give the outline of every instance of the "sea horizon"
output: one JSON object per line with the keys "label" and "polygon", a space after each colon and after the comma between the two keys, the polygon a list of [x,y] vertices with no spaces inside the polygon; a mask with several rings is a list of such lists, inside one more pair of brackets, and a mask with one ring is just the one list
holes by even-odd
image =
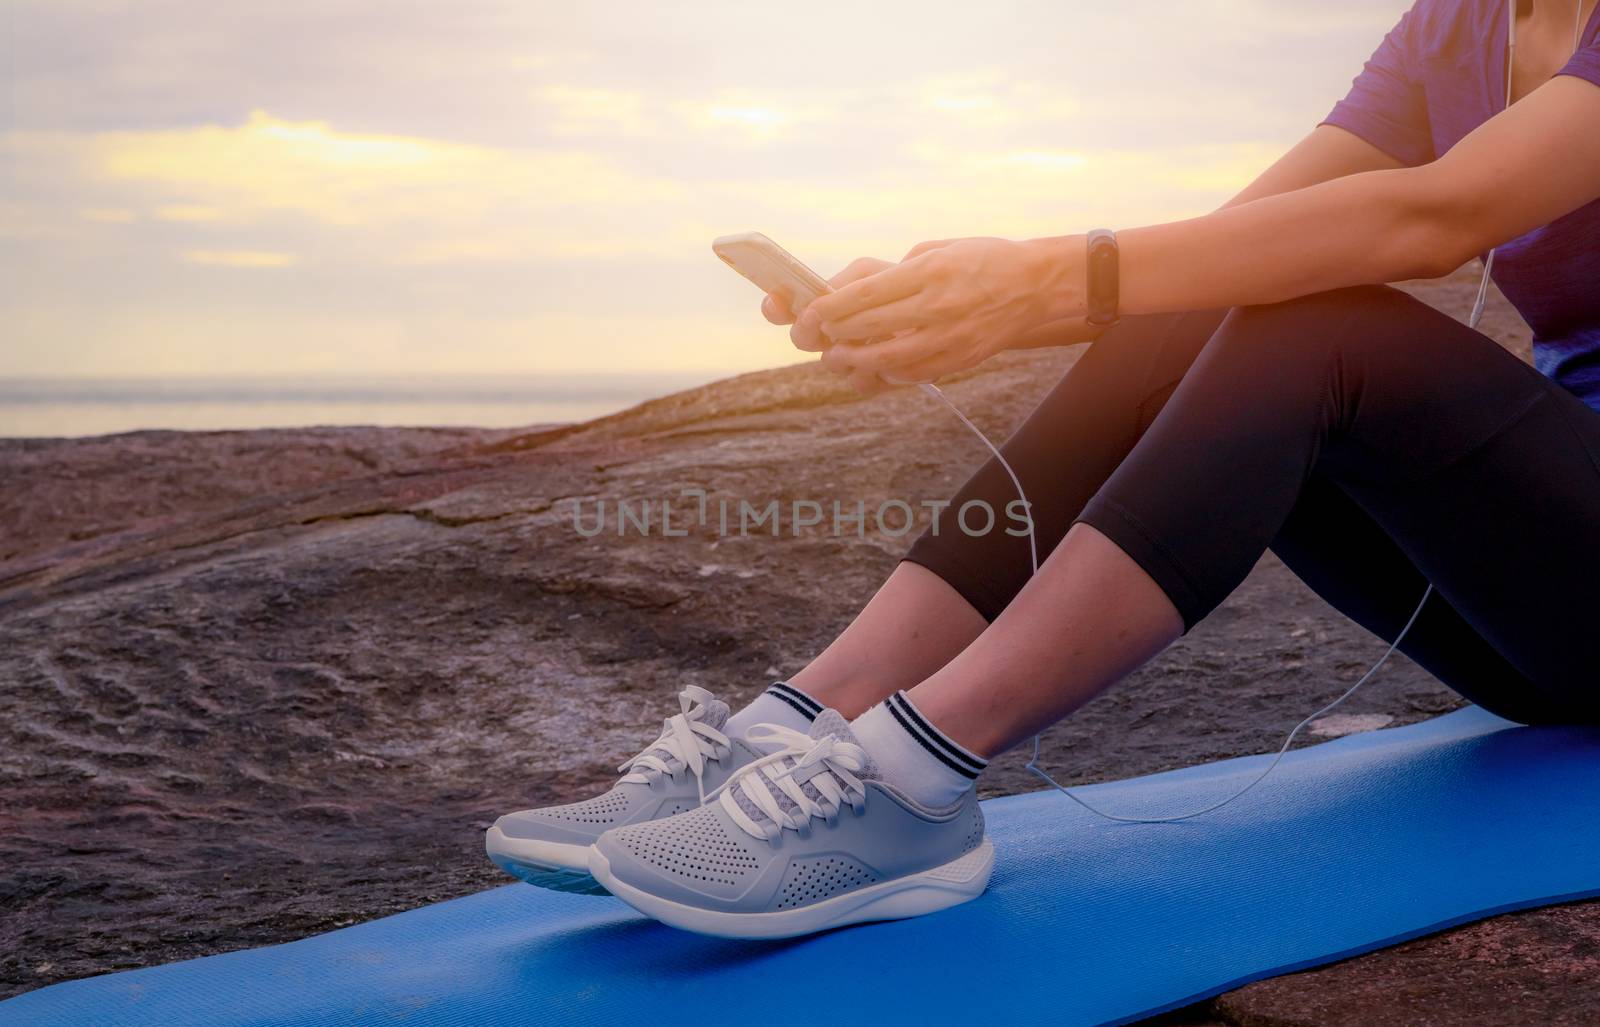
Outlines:
{"label": "sea horizon", "polygon": [[0,378],[0,438],[86,437],[146,430],[204,431],[346,426],[503,428],[582,421],[619,411],[639,402],[726,377],[733,371],[606,372],[427,375],[339,375],[159,377],[103,376],[96,377],[40,376]]}

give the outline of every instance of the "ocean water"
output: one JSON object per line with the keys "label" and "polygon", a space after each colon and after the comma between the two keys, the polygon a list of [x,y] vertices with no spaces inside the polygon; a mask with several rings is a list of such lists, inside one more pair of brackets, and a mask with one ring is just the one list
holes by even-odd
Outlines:
{"label": "ocean water", "polygon": [[510,427],[583,420],[611,413],[648,399],[713,380],[715,373],[693,373],[440,376],[436,377],[157,378],[0,378],[0,437],[74,437],[149,429],[208,430],[345,425]]}

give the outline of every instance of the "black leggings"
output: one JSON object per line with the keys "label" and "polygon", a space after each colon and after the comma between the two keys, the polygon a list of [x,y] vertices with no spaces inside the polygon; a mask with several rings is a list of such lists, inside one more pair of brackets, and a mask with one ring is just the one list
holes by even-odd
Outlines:
{"label": "black leggings", "polygon": [[[1324,293],[1277,305],[1129,318],[1100,337],[1002,448],[1032,501],[1042,560],[1076,520],[1090,524],[1127,552],[1167,594],[1191,628],[1236,588],[1268,547],[1330,604],[1385,640],[1393,640],[1431,581],[1436,588],[1401,650],[1457,692],[1500,715],[1524,723],[1600,721],[1600,414],[1475,331],[1395,289],[1367,287]],[[988,533],[967,534],[955,520],[962,503],[977,499],[1002,512],[1016,491],[992,459],[965,484],[933,529],[918,539],[906,557],[941,576],[992,621],[1029,579],[1028,539],[1007,533],[1003,517]]]}

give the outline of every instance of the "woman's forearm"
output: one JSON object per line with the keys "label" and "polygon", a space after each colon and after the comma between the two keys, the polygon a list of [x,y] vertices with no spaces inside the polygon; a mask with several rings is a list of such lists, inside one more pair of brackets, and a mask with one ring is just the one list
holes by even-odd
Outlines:
{"label": "woman's forearm", "polygon": [[[1444,275],[1471,257],[1466,238],[1437,192],[1429,188],[1428,168],[1365,172],[1233,206],[1193,219],[1118,232],[1120,255],[1120,312],[1137,314],[1272,303],[1335,288]],[[1034,240],[1045,287],[1054,298],[1049,311],[1052,319],[1083,314],[1085,289],[1082,235]]]}

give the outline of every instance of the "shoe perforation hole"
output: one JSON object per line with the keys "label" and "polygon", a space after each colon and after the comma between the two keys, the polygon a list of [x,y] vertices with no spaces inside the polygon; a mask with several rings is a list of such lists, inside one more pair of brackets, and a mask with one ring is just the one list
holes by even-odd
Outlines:
{"label": "shoe perforation hole", "polygon": [[637,858],[675,876],[697,882],[733,886],[743,877],[759,867],[759,862],[749,850],[736,839],[729,837],[711,808],[702,808],[671,818],[660,819],[621,830],[617,836],[619,841]]}
{"label": "shoe perforation hole", "polygon": [[789,909],[821,901],[878,882],[879,875],[853,860],[831,856],[794,862],[789,869],[779,893],[777,909]]}
{"label": "shoe perforation hole", "polygon": [[619,816],[627,811],[629,800],[621,791],[614,789],[602,795],[589,800],[546,808],[542,813],[553,819],[586,824],[610,824],[616,822]]}

